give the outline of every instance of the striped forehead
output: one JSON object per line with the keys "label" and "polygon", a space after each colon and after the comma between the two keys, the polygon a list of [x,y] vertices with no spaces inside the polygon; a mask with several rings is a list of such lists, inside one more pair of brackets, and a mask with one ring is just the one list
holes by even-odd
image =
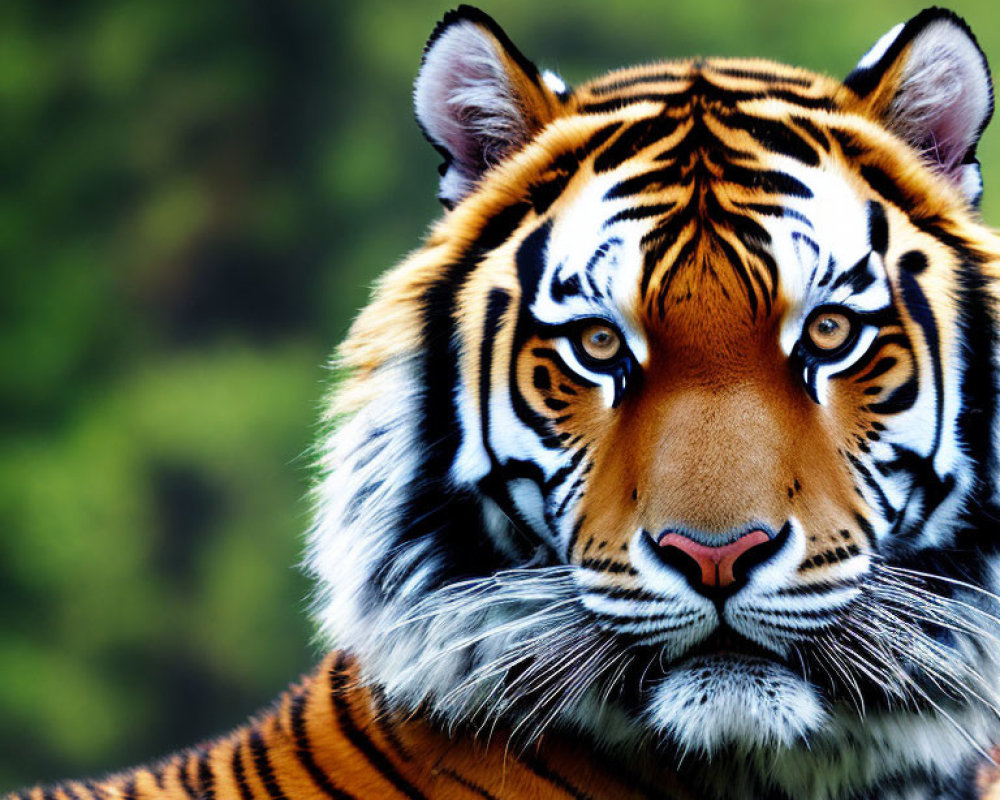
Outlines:
{"label": "striped forehead", "polygon": [[[891,300],[882,257],[888,232],[884,209],[860,196],[843,167],[831,161],[813,166],[787,155],[762,151],[753,158],[762,187],[757,198],[745,186],[714,177],[696,193],[689,182],[671,186],[647,178],[650,169],[662,171],[662,164],[650,167],[648,159],[639,158],[593,174],[578,184],[546,226],[543,266],[537,271],[531,310],[538,321],[553,325],[588,316],[608,317],[629,334],[667,314],[672,291],[683,292],[696,308],[700,301],[713,302],[721,294],[735,301],[737,311],[759,320],[768,316],[779,297],[783,314],[782,341],[787,351],[798,335],[803,315],[820,304],[842,305],[863,313],[886,307]],[[621,189],[639,185],[646,187],[638,193]]]}

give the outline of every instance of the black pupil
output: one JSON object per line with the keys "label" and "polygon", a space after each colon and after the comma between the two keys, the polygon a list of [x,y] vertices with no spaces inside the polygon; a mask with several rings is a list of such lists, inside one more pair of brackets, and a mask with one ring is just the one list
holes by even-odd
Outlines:
{"label": "black pupil", "polygon": [[818,327],[821,334],[826,335],[832,334],[838,330],[840,326],[836,320],[830,318],[826,318],[821,320]]}

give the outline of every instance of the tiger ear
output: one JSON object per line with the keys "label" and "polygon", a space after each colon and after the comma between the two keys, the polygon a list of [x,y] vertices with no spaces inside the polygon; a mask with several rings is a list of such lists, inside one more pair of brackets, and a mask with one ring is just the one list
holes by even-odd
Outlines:
{"label": "tiger ear", "polygon": [[864,112],[912,145],[935,171],[955,184],[974,206],[981,194],[981,182],[975,152],[978,141],[993,112],[993,87],[986,58],[965,21],[949,10],[930,8],[891,30],[865,55],[843,83],[860,97]]}
{"label": "tiger ear", "polygon": [[561,99],[567,91],[558,79],[547,75],[544,82],[536,67],[521,54],[494,20],[480,10],[464,5],[445,15],[432,34],[426,46],[414,89],[414,101],[417,120],[426,137],[444,157],[441,174],[439,198],[448,209],[466,196],[489,168],[517,150],[557,115]]}

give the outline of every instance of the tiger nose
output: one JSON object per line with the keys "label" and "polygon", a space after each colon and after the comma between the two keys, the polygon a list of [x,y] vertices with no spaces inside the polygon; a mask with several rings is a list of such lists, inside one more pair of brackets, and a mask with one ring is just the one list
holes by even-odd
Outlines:
{"label": "tiger nose", "polygon": [[754,528],[723,545],[705,544],[706,536],[699,541],[684,533],[669,529],[661,533],[655,540],[657,554],[661,559],[682,570],[697,590],[728,589],[753,566],[767,559],[775,551],[776,547],[766,547],[776,539],[769,531],[762,528]]}

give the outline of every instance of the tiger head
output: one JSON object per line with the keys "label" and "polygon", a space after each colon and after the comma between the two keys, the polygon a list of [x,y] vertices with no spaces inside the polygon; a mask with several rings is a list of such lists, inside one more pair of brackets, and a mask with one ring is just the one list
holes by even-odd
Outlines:
{"label": "tiger head", "polygon": [[[443,158],[439,195],[447,210],[421,249],[385,277],[340,351],[346,376],[334,393],[309,563],[320,584],[318,618],[331,643],[351,649],[394,704],[427,709],[445,725],[504,726],[530,741],[551,727],[580,729],[617,752],[702,770],[723,796],[733,779],[790,790],[825,774],[830,795],[904,772],[950,775],[992,742],[997,729],[996,528],[997,242],[978,220],[977,141],[993,110],[987,62],[964,22],[946,10],[928,10],[883,36],[844,81],[760,60],[711,59],[667,62],[615,72],[575,89],[536,69],[487,15],[465,6],[445,17],[428,42],[414,91],[417,121]],[[720,753],[743,755],[720,769]]]}

